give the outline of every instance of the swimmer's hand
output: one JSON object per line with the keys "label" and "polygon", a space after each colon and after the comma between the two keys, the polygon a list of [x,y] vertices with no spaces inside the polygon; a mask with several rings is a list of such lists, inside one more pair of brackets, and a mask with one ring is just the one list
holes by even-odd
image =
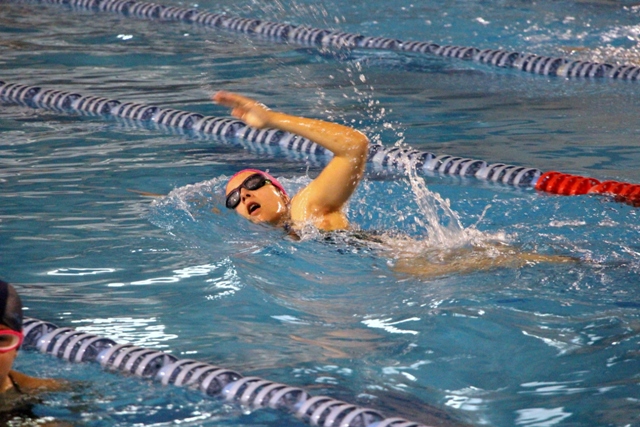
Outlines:
{"label": "swimmer's hand", "polygon": [[268,126],[271,111],[263,104],[255,100],[235,93],[223,91],[218,91],[211,99],[216,103],[228,107],[232,109],[231,114],[246,123],[247,125],[258,128],[263,128]]}

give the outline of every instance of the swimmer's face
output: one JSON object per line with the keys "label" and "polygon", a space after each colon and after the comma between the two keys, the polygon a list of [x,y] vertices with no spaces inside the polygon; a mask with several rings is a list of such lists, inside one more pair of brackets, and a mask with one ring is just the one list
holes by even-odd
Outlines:
{"label": "swimmer's face", "polygon": [[[4,353],[0,353],[0,392],[3,392],[10,388],[10,381],[8,378],[8,374],[12,367],[14,361],[17,355],[17,348],[12,350]],[[0,331],[9,330],[11,329],[3,325],[0,325]]]}
{"label": "swimmer's face", "polygon": [[[246,171],[235,176],[228,182],[225,193],[227,198],[234,190],[238,190],[239,202],[235,209],[237,213],[253,222],[258,223],[265,222],[274,225],[276,225],[284,219],[288,211],[288,200],[287,196],[283,194],[273,185],[268,181],[258,188],[250,184],[255,184],[260,181],[258,176],[248,181],[246,180],[257,173],[253,171]],[[253,191],[248,188],[255,188]]]}

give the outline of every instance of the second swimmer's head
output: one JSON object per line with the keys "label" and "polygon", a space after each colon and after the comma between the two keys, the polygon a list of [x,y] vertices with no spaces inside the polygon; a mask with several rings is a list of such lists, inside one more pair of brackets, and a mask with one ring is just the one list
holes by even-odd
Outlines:
{"label": "second swimmer's head", "polygon": [[237,213],[253,222],[266,222],[276,226],[288,216],[288,206],[289,198],[283,186],[272,176],[266,172],[255,169],[244,169],[233,175],[227,183],[225,192],[226,198],[226,208],[234,209]]}
{"label": "second swimmer's head", "polygon": [[13,286],[1,280],[0,281],[0,325],[4,326],[14,331],[18,332],[22,332],[22,325],[23,317],[21,300]]}

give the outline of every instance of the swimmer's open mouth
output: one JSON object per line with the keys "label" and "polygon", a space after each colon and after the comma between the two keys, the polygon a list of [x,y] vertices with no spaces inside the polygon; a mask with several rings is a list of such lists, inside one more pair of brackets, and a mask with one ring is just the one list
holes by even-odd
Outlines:
{"label": "swimmer's open mouth", "polygon": [[248,212],[250,215],[254,213],[256,210],[260,208],[260,205],[257,203],[250,203],[247,208]]}

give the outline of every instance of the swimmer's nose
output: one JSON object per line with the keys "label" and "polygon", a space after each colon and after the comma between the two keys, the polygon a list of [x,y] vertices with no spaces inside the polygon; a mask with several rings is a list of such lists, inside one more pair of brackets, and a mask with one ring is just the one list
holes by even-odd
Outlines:
{"label": "swimmer's nose", "polygon": [[251,197],[251,193],[250,191],[245,189],[246,188],[241,188],[241,193],[240,191],[241,196],[241,200],[244,202],[247,197]]}

